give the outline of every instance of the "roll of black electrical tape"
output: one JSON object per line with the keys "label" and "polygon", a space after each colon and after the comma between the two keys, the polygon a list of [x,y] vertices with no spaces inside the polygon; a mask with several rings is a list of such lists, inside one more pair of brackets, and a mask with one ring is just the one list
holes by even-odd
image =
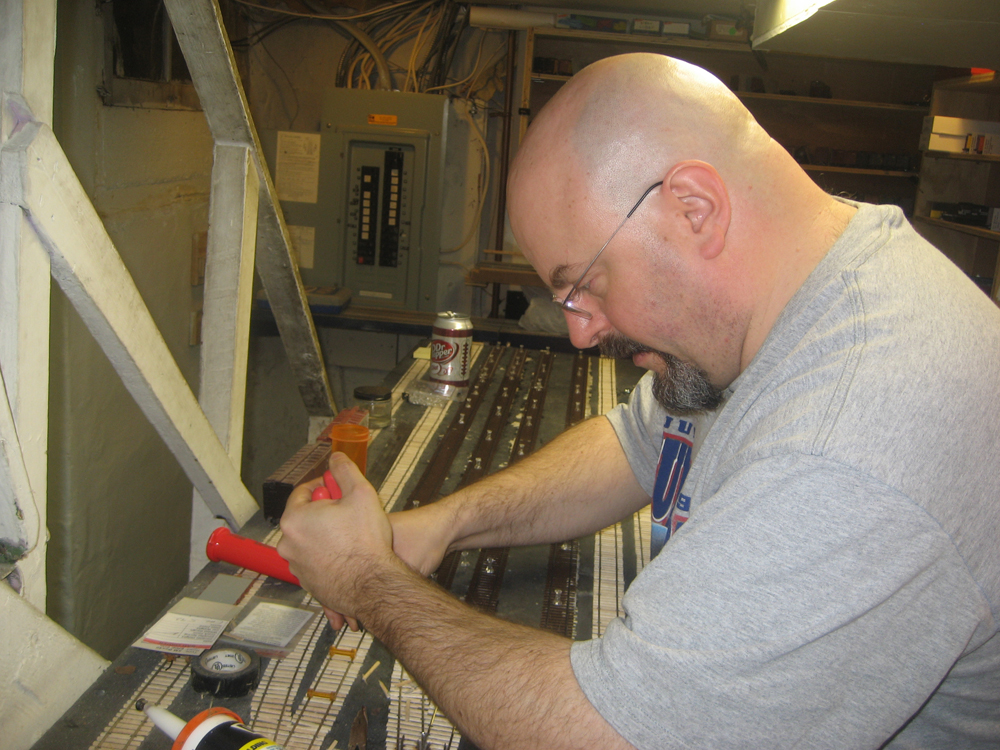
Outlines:
{"label": "roll of black electrical tape", "polygon": [[198,692],[208,692],[219,697],[241,697],[258,686],[260,678],[260,659],[254,651],[228,647],[222,647],[206,651],[191,661],[191,687]]}

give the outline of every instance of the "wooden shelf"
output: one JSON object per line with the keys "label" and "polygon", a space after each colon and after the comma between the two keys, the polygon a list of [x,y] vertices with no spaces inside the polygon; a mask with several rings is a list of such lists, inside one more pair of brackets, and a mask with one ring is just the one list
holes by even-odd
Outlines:
{"label": "wooden shelf", "polygon": [[1000,94],[1000,73],[995,71],[987,73],[946,79],[936,82],[935,87],[939,90],[967,91],[979,93],[994,89]]}
{"label": "wooden shelf", "polygon": [[568,82],[572,76],[552,74],[544,74],[533,72],[531,74],[531,78],[533,82],[556,82],[563,83]]}
{"label": "wooden shelf", "polygon": [[742,100],[748,100],[782,102],[793,102],[797,104],[803,104],[832,107],[853,108],[877,110],[926,115],[929,111],[929,107],[922,106],[855,100],[847,100],[830,98],[775,94],[747,92],[737,92],[737,96]]}
{"label": "wooden shelf", "polygon": [[984,162],[1000,162],[1000,155],[959,154],[951,152],[937,151],[928,150],[924,152],[925,156],[940,159],[949,159]]}
{"label": "wooden shelf", "polygon": [[481,263],[470,269],[466,276],[466,283],[472,285],[493,283],[512,284],[527,286],[545,287],[545,284],[532,267],[526,264],[512,263]]}
{"label": "wooden shelf", "polygon": [[915,172],[898,171],[871,169],[828,165],[800,164],[801,168],[805,171],[810,172],[822,172],[877,176],[881,176],[899,178],[910,178],[915,179],[919,178],[919,173]]}
{"label": "wooden shelf", "polygon": [[940,219],[919,215],[915,215],[913,218],[923,223],[970,235],[1000,242],[1000,232],[992,231],[983,227],[961,224]]}
{"label": "wooden shelf", "polygon": [[555,38],[564,38],[579,41],[589,41],[628,44],[643,46],[682,47],[751,54],[752,50],[747,42],[723,42],[697,39],[681,36],[663,36],[611,33],[547,27],[534,27],[533,32],[536,37]]}

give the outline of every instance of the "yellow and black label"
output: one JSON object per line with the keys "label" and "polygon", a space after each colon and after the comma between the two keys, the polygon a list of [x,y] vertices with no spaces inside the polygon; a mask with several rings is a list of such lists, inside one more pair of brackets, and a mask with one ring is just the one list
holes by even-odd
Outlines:
{"label": "yellow and black label", "polygon": [[282,750],[282,746],[279,745],[266,738],[257,738],[243,745],[239,750]]}

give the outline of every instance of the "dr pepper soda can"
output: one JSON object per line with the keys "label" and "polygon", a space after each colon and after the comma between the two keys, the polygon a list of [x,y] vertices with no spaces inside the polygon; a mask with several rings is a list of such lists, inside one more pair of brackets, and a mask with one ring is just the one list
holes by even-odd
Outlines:
{"label": "dr pepper soda can", "polygon": [[469,382],[469,372],[471,357],[472,335],[473,331],[471,321],[468,315],[449,311],[438,313],[432,330],[431,357],[428,379],[439,386],[437,390],[449,395],[455,390],[468,388]]}

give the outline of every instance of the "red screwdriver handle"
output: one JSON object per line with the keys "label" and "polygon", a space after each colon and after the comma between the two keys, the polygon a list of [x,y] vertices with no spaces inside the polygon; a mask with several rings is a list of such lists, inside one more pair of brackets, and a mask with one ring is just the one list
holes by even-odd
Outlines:
{"label": "red screwdriver handle", "polygon": [[[209,559],[215,562],[225,562],[276,578],[300,586],[299,580],[290,571],[288,562],[278,554],[276,548],[233,533],[227,528],[221,527],[211,534],[207,543],[206,552]],[[323,476],[324,484],[315,488],[312,493],[311,500],[328,499],[340,500],[343,496],[340,488],[330,472],[326,471]]]}
{"label": "red screwdriver handle", "polygon": [[322,499],[329,499],[338,500],[342,498],[342,492],[338,484],[328,469],[323,476],[324,484],[317,487],[313,490],[311,498],[314,501]]}
{"label": "red screwdriver handle", "polygon": [[225,562],[276,578],[300,586],[299,580],[290,571],[288,562],[278,554],[276,548],[235,534],[225,527],[220,527],[211,534],[207,543],[206,552],[209,559],[215,562]]}

